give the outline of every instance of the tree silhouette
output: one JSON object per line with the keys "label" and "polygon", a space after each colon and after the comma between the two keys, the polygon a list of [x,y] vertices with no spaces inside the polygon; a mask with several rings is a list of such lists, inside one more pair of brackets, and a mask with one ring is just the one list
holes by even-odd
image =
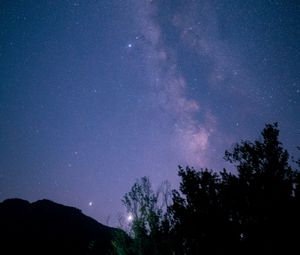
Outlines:
{"label": "tree silhouette", "polygon": [[289,156],[287,151],[283,149],[282,144],[278,141],[279,132],[277,124],[267,124],[262,133],[262,141],[256,141],[253,143],[246,141],[236,145],[231,153],[227,151],[225,153],[225,159],[235,164],[238,172],[238,189],[236,190],[239,194],[237,211],[240,215],[239,219],[244,248],[250,253],[255,252],[262,252],[272,254],[281,250],[283,251],[290,247],[288,235],[286,235],[290,228],[289,215],[291,211],[291,202],[293,191],[294,172],[289,165]]}
{"label": "tree silhouette", "polygon": [[245,141],[235,145],[232,152],[225,151],[225,159],[234,164],[237,170],[237,176],[224,170],[219,174],[203,169],[198,172],[188,167],[184,171],[181,167],[178,174],[181,178],[180,192],[173,191],[173,203],[171,210],[174,221],[174,233],[184,240],[181,252],[188,254],[198,254],[202,251],[213,254],[241,253],[245,254],[260,253],[273,254],[279,251],[286,251],[293,246],[292,229],[297,220],[293,210],[293,204],[299,195],[295,195],[295,180],[299,180],[299,175],[289,166],[289,155],[278,140],[279,131],[276,123],[267,125],[262,133],[262,141],[258,140],[254,142]]}
{"label": "tree silhouette", "polygon": [[116,254],[152,255],[167,254],[168,245],[167,244],[168,236],[165,234],[168,232],[169,226],[168,221],[164,212],[164,206],[167,206],[168,194],[168,183],[164,182],[158,192],[155,193],[152,189],[151,184],[148,177],[142,177],[141,179],[136,181],[132,187],[130,192],[126,193],[122,201],[126,208],[128,213],[132,218],[130,223],[129,221],[130,228],[128,233],[131,238],[131,242],[126,241],[124,238],[119,236],[114,243]]}
{"label": "tree silhouette", "polygon": [[181,166],[179,169],[179,175],[181,178],[180,190],[181,194],[177,191],[173,191],[173,205],[169,208],[172,215],[174,235],[183,242],[177,242],[182,246],[176,248],[176,254],[199,254],[202,252],[218,252],[220,247],[213,244],[222,241],[222,234],[224,227],[226,224],[223,218],[222,210],[222,206],[220,203],[220,182],[218,174],[212,172],[206,169],[197,172],[197,171],[192,168],[187,167],[185,170]]}
{"label": "tree silhouette", "polygon": [[[152,192],[150,183],[148,179],[143,179],[135,184],[130,192],[125,195],[124,203],[135,218],[132,224],[133,242],[137,248],[133,254],[251,254],[272,254],[279,253],[290,254],[298,249],[298,240],[300,236],[300,173],[290,166],[288,152],[283,148],[279,138],[279,131],[277,123],[273,124],[267,124],[261,134],[261,138],[253,142],[245,141],[235,145],[231,151],[226,151],[224,158],[235,166],[236,174],[229,172],[225,169],[220,172],[204,169],[196,170],[190,167],[183,168],[179,167],[179,176],[181,180],[179,191],[173,189],[172,196],[172,202],[165,214],[157,207],[158,197]],[[300,166],[300,160],[295,162]]]}

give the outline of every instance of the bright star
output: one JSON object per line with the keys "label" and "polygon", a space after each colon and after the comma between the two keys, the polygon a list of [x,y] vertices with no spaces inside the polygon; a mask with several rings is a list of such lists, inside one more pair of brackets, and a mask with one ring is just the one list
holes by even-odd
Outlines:
{"label": "bright star", "polygon": [[130,213],[127,218],[127,221],[130,222],[133,220],[133,217]]}
{"label": "bright star", "polygon": [[128,48],[131,48],[132,46],[132,44],[130,42],[128,45]]}
{"label": "bright star", "polygon": [[93,207],[93,202],[91,200],[89,203],[90,208],[92,205]]}

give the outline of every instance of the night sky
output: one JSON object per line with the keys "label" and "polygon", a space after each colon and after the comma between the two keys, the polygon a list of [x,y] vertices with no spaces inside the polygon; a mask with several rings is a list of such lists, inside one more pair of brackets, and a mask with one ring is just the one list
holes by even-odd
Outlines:
{"label": "night sky", "polygon": [[243,1],[205,0],[84,0],[80,1],[10,0],[0,0],[0,200],[17,197],[32,201],[44,198],[79,208],[85,213],[105,224],[116,225],[118,216],[125,212],[121,202],[122,195],[129,190],[136,179],[143,176],[149,176],[155,186],[167,179],[175,188],[178,183],[177,165],[213,168],[220,171],[226,165],[223,159],[224,151],[240,140],[257,138],[265,123],[278,122],[283,144],[295,157],[300,156],[296,149],[300,141],[300,0],[247,0]]}

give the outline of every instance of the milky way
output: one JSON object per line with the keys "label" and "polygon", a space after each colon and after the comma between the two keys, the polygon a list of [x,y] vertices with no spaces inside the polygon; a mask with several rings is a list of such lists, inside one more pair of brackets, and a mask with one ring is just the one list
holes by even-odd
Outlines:
{"label": "milky way", "polygon": [[85,213],[104,223],[115,225],[119,216],[125,213],[120,200],[138,177],[149,176],[155,187],[167,178],[175,188],[178,184],[177,165],[213,168],[219,170],[226,165],[222,158],[225,150],[241,139],[255,139],[266,123],[278,121],[281,132],[281,140],[294,156],[298,156],[296,148],[300,140],[300,77],[299,73],[300,5],[295,1],[186,1],[180,0],[150,1],[143,0],[113,1],[0,1],[0,199],[18,197],[32,201],[43,198],[80,208]]}

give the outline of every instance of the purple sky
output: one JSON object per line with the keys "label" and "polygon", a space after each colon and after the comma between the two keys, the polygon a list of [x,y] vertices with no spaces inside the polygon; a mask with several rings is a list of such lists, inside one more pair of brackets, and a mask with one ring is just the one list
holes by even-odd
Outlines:
{"label": "purple sky", "polygon": [[152,1],[148,0],[100,1],[24,1],[0,1],[0,200],[17,197],[33,201],[44,198],[79,208],[85,213],[106,224],[115,225],[119,214],[125,214],[120,200],[138,177],[149,176],[155,187],[167,178],[175,188],[178,183],[177,165],[213,168],[219,170],[226,165],[223,159],[224,149],[230,149],[239,140],[257,138],[265,123],[278,121],[281,132],[281,139],[290,152],[296,156],[300,138],[300,60],[300,4],[296,1],[196,1],[176,0]]}

